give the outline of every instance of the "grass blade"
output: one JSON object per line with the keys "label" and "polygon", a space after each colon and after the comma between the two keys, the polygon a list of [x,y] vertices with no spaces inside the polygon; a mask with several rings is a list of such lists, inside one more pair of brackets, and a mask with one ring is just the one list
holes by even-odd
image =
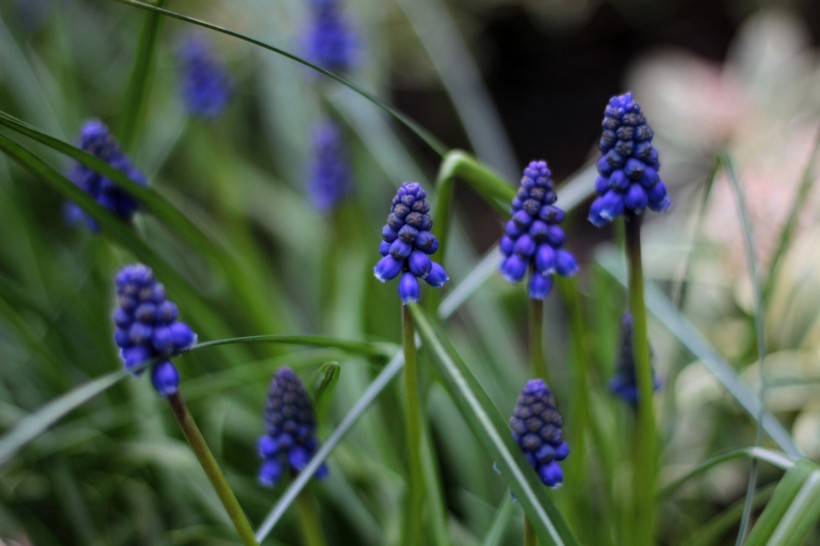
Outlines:
{"label": "grass blade", "polygon": [[816,163],[815,159],[820,148],[820,130],[815,137],[814,146],[809,156],[809,160],[804,172],[785,224],[778,238],[774,253],[769,264],[769,274],[764,285],[763,301],[768,303],[770,294],[774,288],[778,273],[782,264],[782,259],[792,240],[799,216],[808,203],[808,195],[813,186]]}
{"label": "grass blade", "polygon": [[787,472],[776,488],[769,502],[748,537],[747,546],[778,545],[799,545],[803,537],[816,522],[820,514],[820,469],[813,463],[803,459]]}
{"label": "grass blade", "polygon": [[[118,370],[77,387],[22,419],[13,429],[0,439],[0,466],[8,461],[15,453],[69,413],[125,378],[133,374],[129,370]],[[181,353],[179,356],[222,345],[260,343],[291,344],[322,348],[336,348],[349,353],[373,357],[386,357],[391,346],[387,344],[375,344],[337,339],[320,336],[288,336],[260,335],[216,340],[200,343]],[[133,367],[134,372],[151,365],[153,360]]]}
{"label": "grass blade", "polygon": [[303,65],[339,82],[375,105],[404,125],[423,141],[435,152],[442,157],[447,153],[447,147],[421,125],[406,115],[369,93],[359,86],[292,53],[223,27],[179,13],[135,0],[114,0],[114,1],[170,17],[233,37],[263,48],[278,54]]}
{"label": "grass blade", "polygon": [[[721,155],[720,160],[728,174],[737,204],[750,278],[753,292],[755,313],[754,319],[757,349],[761,382],[758,396],[759,400],[759,410],[756,417],[757,423],[755,438],[755,447],[761,446],[763,433],[761,422],[765,413],[766,403],[767,378],[765,370],[765,358],[766,354],[764,328],[763,300],[761,286],[757,271],[757,260],[754,236],[743,191],[738,180],[734,166],[728,155]],[[746,501],[737,539],[736,546],[741,546],[744,542],[748,529],[749,520],[751,516],[752,504],[757,481],[757,459],[752,459],[749,481],[746,496]]]}
{"label": "grass blade", "polygon": [[[126,89],[121,116],[122,124],[119,129],[119,137],[124,149],[132,153],[143,111],[152,78],[152,69],[154,64],[156,44],[163,19],[159,13],[153,12],[147,14],[145,20],[131,74]],[[166,0],[156,0],[157,6],[162,7]]]}
{"label": "grass blade", "polygon": [[[756,419],[760,413],[761,407],[756,395],[739,377],[732,368],[704,338],[700,332],[686,319],[657,286],[649,282],[645,284],[647,309],[695,356],[705,365],[708,371],[714,375],[752,419]],[[802,457],[787,430],[783,426],[770,412],[765,412],[761,421],[763,429],[790,458],[795,459]],[[596,262],[624,287],[626,282],[625,268],[620,256],[611,246],[596,253]]]}
{"label": "grass blade", "polygon": [[748,458],[760,460],[787,471],[794,467],[795,463],[783,454],[778,452],[759,447],[750,447],[730,451],[720,454],[704,461],[688,472],[667,485],[659,492],[659,497],[666,497],[673,494],[680,487],[687,483],[695,477],[725,462],[741,458]]}
{"label": "grass blade", "polygon": [[545,488],[514,442],[505,420],[499,413],[467,367],[437,327],[429,319],[425,312],[417,304],[409,304],[410,309],[424,347],[438,365],[438,370],[448,387],[463,416],[470,424],[488,452],[493,458],[528,517],[540,539],[547,544],[576,544],[576,541],[560,513],[549,498]]}
{"label": "grass blade", "polygon": [[172,228],[203,256],[210,258],[215,267],[224,270],[236,292],[242,296],[257,323],[263,325],[267,329],[275,331],[279,329],[274,317],[285,316],[282,311],[273,307],[280,298],[260,298],[255,284],[248,279],[247,271],[249,270],[244,258],[233,251],[227,245],[214,241],[183,212],[154,190],[136,183],[122,172],[100,159],[56,138],[49,136],[38,129],[0,110],[0,125],[5,126],[81,163],[111,179],[114,183],[132,195],[164,224]]}
{"label": "grass blade", "polygon": [[67,414],[130,375],[127,370],[117,370],[74,389],[50,402],[35,412],[21,419],[14,428],[0,439],[0,465],[6,464],[17,451],[32,441]]}

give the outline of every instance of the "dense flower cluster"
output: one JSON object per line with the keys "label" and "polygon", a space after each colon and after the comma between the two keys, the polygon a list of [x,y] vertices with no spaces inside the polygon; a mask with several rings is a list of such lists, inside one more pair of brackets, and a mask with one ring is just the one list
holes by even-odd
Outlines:
{"label": "dense flower cluster", "polygon": [[209,44],[203,36],[198,34],[189,34],[185,38],[179,50],[179,65],[182,76],[181,92],[188,111],[191,115],[209,119],[215,118],[224,110],[232,94],[232,84],[229,76],[225,69],[213,53]]}
{"label": "dense flower cluster", "polygon": [[565,240],[564,230],[557,225],[564,220],[565,214],[560,208],[554,205],[557,198],[546,161],[533,161],[525,168],[518,192],[512,202],[511,219],[505,226],[505,234],[500,241],[500,248],[503,258],[500,268],[502,276],[511,282],[517,283],[523,279],[529,268],[532,272],[528,289],[531,299],[544,299],[551,289],[551,275],[556,272],[563,276],[571,276],[579,269],[573,255],[561,248]]}
{"label": "dense flower cluster", "polygon": [[141,263],[124,267],[115,277],[118,299],[118,305],[113,318],[116,326],[115,340],[127,370],[149,359],[164,359],[153,365],[151,376],[153,385],[160,395],[166,396],[177,392],[179,383],[179,375],[173,364],[167,358],[188,348],[196,341],[196,335],[187,324],[177,320],[178,312],[177,306],[166,298],[164,286],[156,280],[151,269]]}
{"label": "dense flower cluster", "polygon": [[322,68],[341,75],[352,68],[354,59],[355,38],[348,26],[341,11],[339,0],[310,0],[311,21],[305,34],[305,46],[307,58],[313,63]]}
{"label": "dense flower cluster", "polygon": [[420,288],[418,278],[425,280],[431,286],[438,288],[447,283],[448,277],[442,266],[429,258],[438,248],[438,239],[431,233],[432,219],[429,213],[430,208],[426,200],[426,194],[416,182],[405,182],[398,190],[392,202],[391,211],[382,232],[383,240],[378,250],[383,257],[374,268],[374,274],[382,283],[401,275],[398,287],[398,291],[403,304],[419,301]]}
{"label": "dense flower cluster", "polygon": [[638,215],[647,207],[656,212],[665,211],[671,204],[666,188],[658,174],[659,167],[658,152],[652,145],[653,132],[649,126],[640,107],[633,99],[631,92],[610,98],[602,124],[603,130],[599,145],[602,156],[597,163],[598,176],[596,182],[596,192],[599,197],[592,203],[588,220],[600,228],[628,210]]}
{"label": "dense flower cluster", "polygon": [[[136,199],[105,176],[79,162],[74,164],[68,176],[72,182],[92,197],[101,205],[124,221],[131,221],[139,206]],[[82,150],[102,160],[123,173],[134,182],[147,187],[147,178],[133,166],[129,159],[116,142],[107,127],[99,120],[90,120],[85,123],[82,129],[79,146]],[[86,214],[74,203],[66,203],[66,213],[68,220],[72,223],[83,220],[92,232],[99,232],[99,224],[90,216]]]}
{"label": "dense flower cluster", "polygon": [[[286,366],[277,371],[271,381],[265,410],[266,432],[259,440],[258,448],[263,461],[258,480],[265,485],[273,486],[288,467],[292,475],[298,474],[307,464],[320,446],[315,434],[316,428],[316,420],[310,398],[299,376]],[[314,475],[320,479],[328,474],[327,466],[324,462]]]}
{"label": "dense flower cluster", "polygon": [[540,379],[532,379],[527,382],[518,399],[513,415],[509,421],[514,438],[523,451],[526,458],[536,471],[544,484],[554,488],[563,482],[563,474],[558,462],[563,460],[568,456],[569,450],[568,444],[564,441],[562,428],[563,420],[556,407],[554,399],[547,385]]}
{"label": "dense flower cluster", "polygon": [[309,170],[308,187],[310,198],[315,207],[322,212],[328,212],[333,209],[341,198],[350,190],[351,180],[351,174],[349,166],[346,160],[341,128],[335,123],[329,120],[321,123],[316,127],[313,137],[313,155]]}
{"label": "dense flower cluster", "polygon": [[[629,311],[622,315],[620,337],[621,347],[616,366],[616,373],[610,382],[610,390],[625,401],[633,406],[637,405],[639,397],[639,389],[637,384],[634,355],[633,319]],[[655,375],[655,371],[653,366],[652,371],[653,390],[657,391],[660,387],[660,382]]]}

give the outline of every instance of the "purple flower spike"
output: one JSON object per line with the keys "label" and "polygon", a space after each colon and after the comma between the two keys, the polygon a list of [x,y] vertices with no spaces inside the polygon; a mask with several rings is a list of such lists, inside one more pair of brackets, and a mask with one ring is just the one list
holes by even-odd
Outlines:
{"label": "purple flower spike", "polygon": [[[610,390],[616,395],[632,406],[637,407],[639,396],[635,367],[633,325],[632,317],[630,312],[625,312],[622,317],[621,324],[621,347],[616,366],[616,373],[610,382]],[[657,391],[661,385],[653,366],[652,375],[653,391]]]}
{"label": "purple flower spike", "polygon": [[600,196],[592,204],[588,219],[595,227],[602,227],[627,211],[640,215],[646,207],[657,212],[665,211],[671,204],[665,186],[658,176],[658,152],[652,145],[653,134],[640,107],[633,99],[631,92],[611,98],[605,110],[602,126],[603,130],[599,145],[602,156],[596,164],[599,174],[595,185],[596,193]]}
{"label": "purple flower spike", "polygon": [[420,301],[419,278],[435,288],[441,288],[449,279],[442,266],[430,259],[430,255],[434,254],[438,247],[438,239],[431,233],[432,221],[429,212],[430,208],[426,200],[426,194],[418,183],[404,182],[392,202],[391,211],[382,232],[383,239],[379,251],[384,257],[374,266],[374,274],[382,283],[391,280],[401,275],[398,287],[399,295],[403,304]]}
{"label": "purple flower spike", "polygon": [[356,47],[356,39],[342,13],[339,0],[324,0],[311,2],[310,10],[311,14],[311,20],[304,36],[304,45],[307,58],[313,63],[324,69],[338,74],[342,74],[350,70],[354,64],[354,51]]}
{"label": "purple flower spike", "polygon": [[[259,482],[271,488],[288,469],[291,476],[297,475],[308,463],[320,446],[316,433],[316,420],[311,400],[300,378],[290,368],[284,367],[277,371],[270,383],[265,411],[266,432],[258,441],[258,452],[263,460],[259,476]],[[328,474],[327,466],[323,463],[315,475],[319,479]]]}
{"label": "purple flower spike", "polygon": [[504,258],[500,266],[500,274],[510,282],[517,283],[523,279],[529,268],[531,275],[528,290],[530,298],[543,300],[551,290],[551,276],[554,272],[564,277],[573,275],[578,269],[577,263],[570,253],[561,248],[565,241],[565,234],[558,224],[563,221],[565,214],[560,208],[553,205],[557,198],[555,193],[550,171],[545,161],[532,161],[524,171],[519,189],[512,203],[511,218],[505,228],[505,233],[499,245]]}
{"label": "purple flower spike", "polygon": [[308,176],[308,189],[311,200],[315,208],[323,213],[330,213],[345,195],[350,192],[352,176],[346,157],[342,130],[337,124],[331,121],[324,121],[315,128],[313,135],[313,156],[310,164]]}
{"label": "purple flower spike", "polygon": [[[67,176],[72,182],[92,197],[101,205],[125,222],[131,222],[139,206],[138,202],[135,198],[106,177],[77,161]],[[89,120],[83,125],[79,145],[84,152],[95,156],[123,173],[134,182],[142,186],[148,186],[147,180],[143,174],[133,167],[130,160],[120,148],[107,127],[99,120]],[[72,224],[83,220],[93,233],[99,232],[100,226],[94,219],[83,211],[74,203],[68,202],[65,208],[66,219]]]}
{"label": "purple flower spike", "polygon": [[540,379],[532,379],[527,382],[518,399],[513,415],[509,421],[513,437],[524,453],[526,458],[534,468],[544,484],[549,487],[557,487],[563,482],[563,474],[558,463],[568,457],[569,449],[562,432],[563,420],[557,409],[553,396],[545,382]]}
{"label": "purple flower spike", "polygon": [[[177,320],[177,306],[165,298],[165,291],[163,285],[157,282],[151,269],[141,264],[127,266],[120,270],[115,279],[118,298],[118,307],[114,313],[114,321],[116,328],[114,338],[125,366],[129,370],[138,365],[154,359],[160,359],[178,354],[188,348],[196,342],[196,335],[187,324]],[[166,358],[152,365],[151,377],[154,387],[160,395],[167,396],[177,392],[180,380],[179,374],[171,361]],[[135,373],[140,374],[142,369]]]}
{"label": "purple flower spike", "polygon": [[232,83],[228,73],[214,54],[210,44],[202,34],[187,34],[179,50],[178,63],[182,78],[181,94],[188,112],[193,116],[209,119],[217,118],[226,107],[232,95]]}

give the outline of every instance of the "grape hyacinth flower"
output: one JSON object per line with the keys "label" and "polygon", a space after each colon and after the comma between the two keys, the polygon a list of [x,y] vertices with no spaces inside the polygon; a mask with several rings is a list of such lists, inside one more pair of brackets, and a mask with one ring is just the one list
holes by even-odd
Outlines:
{"label": "grape hyacinth flower", "polygon": [[[72,168],[68,176],[72,182],[92,197],[101,205],[125,222],[130,222],[137,210],[139,205],[136,199],[105,176],[78,162]],[[136,169],[114,139],[109,130],[103,123],[97,120],[90,120],[83,125],[79,145],[82,150],[104,161],[124,174],[138,185],[147,186],[147,180],[143,174]],[[92,232],[98,232],[100,227],[96,220],[82,211],[78,205],[70,202],[66,204],[66,216],[71,223],[83,220]]]}
{"label": "grape hyacinth flower", "polygon": [[[638,404],[639,394],[635,370],[633,324],[631,312],[627,312],[622,315],[620,337],[621,347],[616,366],[616,373],[610,382],[610,390],[616,395],[635,408]],[[652,382],[653,390],[657,391],[660,387],[660,382],[657,378],[653,366],[652,373]]]}
{"label": "grape hyacinth flower", "polygon": [[[151,377],[153,385],[160,395],[167,396],[178,392],[179,374],[169,358],[194,344],[197,336],[187,324],[178,320],[178,307],[166,297],[164,286],[156,280],[151,268],[141,264],[136,264],[123,267],[115,278],[118,298],[118,305],[113,317],[116,326],[115,339],[125,366],[129,370],[139,364],[152,359],[162,359],[152,367]],[[135,371],[138,376],[143,370]]]}
{"label": "grape hyacinth flower", "polygon": [[627,211],[638,215],[646,208],[659,212],[667,210],[671,204],[665,185],[659,177],[658,151],[652,145],[653,132],[639,106],[630,93],[611,98],[605,110],[605,116],[602,122],[603,132],[599,142],[599,148],[602,155],[596,164],[599,175],[596,180],[596,192],[599,197],[592,203],[588,219],[597,227],[602,227]]}
{"label": "grape hyacinth flower", "polygon": [[179,65],[182,77],[181,93],[187,110],[191,115],[207,119],[212,119],[220,115],[226,106],[232,94],[232,84],[228,73],[213,53],[209,43],[204,37],[198,34],[189,34],[185,38],[179,50]]}
{"label": "grape hyacinth flower", "polygon": [[559,225],[565,217],[565,212],[555,205],[557,198],[546,161],[532,161],[524,170],[519,189],[512,202],[511,219],[505,226],[505,234],[499,243],[503,259],[499,270],[505,279],[514,283],[520,282],[530,269],[531,275],[528,290],[530,299],[543,300],[551,290],[551,275],[555,273],[567,277],[577,273],[578,265],[572,254],[562,248],[565,241],[565,233]]}
{"label": "grape hyacinth flower", "polygon": [[[319,442],[316,436],[316,420],[311,400],[299,376],[289,368],[283,367],[277,371],[271,381],[265,410],[266,432],[259,440],[258,449],[263,461],[259,476],[260,483],[269,486],[274,486],[285,470],[289,469],[291,475],[296,475],[306,466],[319,447]],[[322,463],[314,476],[322,478],[329,474],[326,463]]]}
{"label": "grape hyacinth flower", "polygon": [[342,14],[339,0],[312,0],[310,3],[311,21],[304,36],[306,56],[312,63],[324,69],[338,74],[342,74],[351,69],[354,63],[353,55],[355,46],[355,39]]}
{"label": "grape hyacinth flower", "polygon": [[439,245],[437,238],[431,233],[432,219],[429,213],[430,208],[426,200],[426,195],[418,182],[404,182],[392,201],[391,212],[382,231],[383,240],[378,251],[383,257],[374,268],[374,274],[379,281],[385,282],[400,276],[398,287],[399,295],[403,304],[419,301],[419,277],[435,288],[441,288],[449,278],[442,266],[431,260],[429,256],[435,253]]}
{"label": "grape hyacinth flower", "polygon": [[343,196],[350,190],[351,180],[351,173],[345,157],[341,128],[334,122],[328,120],[319,124],[314,131],[313,139],[314,153],[309,169],[308,188],[310,197],[313,204],[320,212],[326,213],[332,210]]}
{"label": "grape hyacinth flower", "polygon": [[563,473],[558,463],[569,455],[569,445],[564,441],[562,428],[563,420],[557,409],[553,396],[543,379],[532,379],[527,381],[517,401],[514,413],[509,422],[513,437],[524,453],[526,458],[536,471],[544,484],[549,487],[557,487],[563,482]]}

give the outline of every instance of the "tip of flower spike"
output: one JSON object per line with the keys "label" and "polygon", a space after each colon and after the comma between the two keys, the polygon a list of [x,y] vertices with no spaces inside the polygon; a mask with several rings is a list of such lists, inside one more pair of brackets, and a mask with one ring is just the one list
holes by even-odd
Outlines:
{"label": "tip of flower spike", "polygon": [[403,305],[413,302],[418,302],[420,294],[420,287],[416,276],[409,272],[407,272],[402,275],[398,285],[398,292]]}
{"label": "tip of flower spike", "polygon": [[166,360],[154,365],[151,376],[152,383],[154,387],[161,396],[168,396],[177,392],[179,387],[180,377],[178,371],[170,361]]}

